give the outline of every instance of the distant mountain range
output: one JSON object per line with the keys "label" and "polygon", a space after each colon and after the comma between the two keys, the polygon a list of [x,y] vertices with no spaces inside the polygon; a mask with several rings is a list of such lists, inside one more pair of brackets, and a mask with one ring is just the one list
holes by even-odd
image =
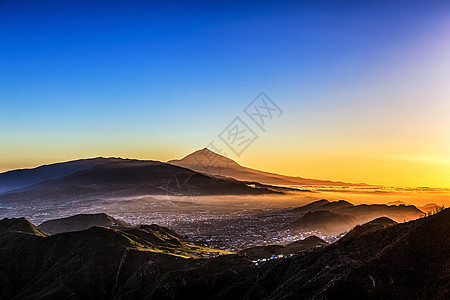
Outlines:
{"label": "distant mountain range", "polygon": [[61,178],[75,173],[81,171],[86,170],[99,165],[120,161],[122,159],[114,158],[103,158],[99,157],[97,158],[76,160],[67,162],[57,163],[46,165],[31,169],[20,169],[8,171],[0,174],[0,193],[30,186],[42,182]]}
{"label": "distant mountain range", "polygon": [[[252,185],[229,178],[219,178],[201,173],[185,168],[162,162],[112,158],[110,159],[99,158],[82,161],[77,161],[41,167],[34,169],[11,172],[0,174],[0,186],[3,190],[13,186],[24,186],[38,180],[46,180],[35,184],[17,189],[7,191],[0,195],[0,202],[48,202],[54,201],[103,197],[111,197],[149,195],[232,195],[252,195],[281,193],[262,185]],[[61,178],[51,179],[63,174],[67,176]],[[24,181],[19,179],[23,175]]]}
{"label": "distant mountain range", "polygon": [[430,203],[428,204],[427,204],[421,207],[419,207],[421,211],[426,212],[430,212],[430,211],[432,212],[441,207],[443,205],[438,205],[434,203]]}
{"label": "distant mountain range", "polygon": [[[356,184],[281,175],[257,170],[241,166],[237,162],[204,148],[188,155],[180,160],[172,160],[167,163],[155,161],[136,160],[117,158],[105,158],[101,157],[77,160],[46,165],[30,169],[21,169],[0,173],[0,193],[4,193],[14,191],[19,193],[28,190],[45,189],[54,187],[61,192],[61,184],[77,186],[81,183],[91,185],[100,183],[104,185],[111,184],[130,184],[133,179],[134,186],[131,192],[139,190],[151,193],[164,193],[166,181],[180,173],[182,183],[188,187],[193,182],[184,182],[185,177],[197,173],[223,180],[233,179],[248,182],[256,182],[266,185],[316,185],[357,186],[366,184]],[[223,185],[219,187],[220,183],[216,182],[215,188],[221,189],[220,193],[230,194]],[[145,179],[150,179],[154,183],[145,185],[141,182]],[[246,188],[241,186],[237,191],[245,193]],[[206,185],[204,176],[200,181]],[[184,168],[182,169],[170,167],[176,166]],[[157,183],[158,175],[161,180]],[[217,194],[213,190],[210,194]],[[186,169],[194,171],[189,173]]]}
{"label": "distant mountain range", "polygon": [[367,204],[355,205],[343,200],[331,202],[327,200],[323,199],[292,210],[300,216],[298,220],[286,226],[287,229],[295,230],[296,229],[303,231],[312,231],[316,230],[324,234],[339,234],[348,231],[357,225],[365,223],[373,219],[384,216],[400,222],[408,221],[416,219],[423,215],[423,212],[414,206],[374,204],[368,205]]}
{"label": "distant mountain range", "polygon": [[[442,207],[442,205],[439,205],[435,203],[429,203],[425,205],[418,207],[422,212],[432,212],[436,210],[438,208]],[[406,202],[402,201],[391,201],[393,202],[388,202],[387,205],[403,205],[408,206],[408,204]]]}
{"label": "distant mountain range", "polygon": [[[450,250],[450,208],[433,215],[410,222],[398,224],[387,218],[379,218],[355,228],[336,243],[309,248],[291,257],[271,260],[254,264],[246,255],[228,254],[224,251],[198,246],[186,241],[169,229],[155,225],[147,225],[136,228],[122,229],[95,227],[82,231],[63,233],[47,236],[25,219],[7,219],[0,221],[0,298],[7,299],[298,299],[299,295],[305,299],[448,299],[450,295],[450,281],[448,248]],[[214,258],[203,258],[212,254],[223,254]]]}
{"label": "distant mountain range", "polygon": [[114,158],[93,158],[46,165],[31,169],[13,170],[0,174],[0,212],[2,203],[11,211],[18,203],[24,208],[28,206],[59,204],[117,197],[124,197],[150,195],[186,196],[196,197],[203,195],[247,195],[280,194],[284,193],[290,189],[273,185],[353,185],[345,183],[286,176],[256,170],[244,167],[232,160],[204,148],[191,154],[180,160],[173,160],[167,163],[157,161]]}
{"label": "distant mountain range", "polygon": [[281,175],[273,173],[261,171],[242,166],[233,160],[218,154],[206,148],[204,148],[190,154],[179,160],[170,160],[168,163],[190,169],[199,172],[215,176],[228,177],[243,181],[253,181],[270,185],[313,185],[336,186],[367,186],[367,184],[359,183],[348,183],[336,181],[323,180]]}

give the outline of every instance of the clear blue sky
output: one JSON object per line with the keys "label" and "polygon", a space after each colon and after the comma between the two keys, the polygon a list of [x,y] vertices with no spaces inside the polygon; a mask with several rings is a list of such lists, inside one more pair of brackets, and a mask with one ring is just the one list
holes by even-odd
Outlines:
{"label": "clear blue sky", "polygon": [[[189,3],[168,1],[42,1],[0,0],[0,117],[1,153],[0,170],[78,157],[113,155],[160,159],[169,159],[203,146],[213,138],[263,89],[287,112],[278,125],[277,144],[284,148],[290,146],[290,138],[283,132],[295,129],[295,133],[309,125],[297,120],[317,116],[319,122],[313,125],[318,131],[323,123],[321,114],[329,108],[352,107],[355,102],[370,98],[360,111],[374,104],[373,93],[389,89],[386,74],[408,74],[408,65],[422,59],[429,68],[434,56],[439,56],[446,45],[443,33],[449,22],[450,1],[245,1],[193,1]],[[273,138],[269,134],[246,160],[268,154]],[[370,95],[361,95],[364,87],[371,87]]]}

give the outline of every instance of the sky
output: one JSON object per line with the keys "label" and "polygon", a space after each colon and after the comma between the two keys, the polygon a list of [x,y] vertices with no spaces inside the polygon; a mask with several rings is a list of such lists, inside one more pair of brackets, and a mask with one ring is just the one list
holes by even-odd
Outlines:
{"label": "sky", "polygon": [[[228,156],[243,165],[277,173],[313,178],[398,186],[450,187],[450,1],[330,1],[193,1],[189,2],[159,1],[42,1],[0,0],[0,171],[37,166],[42,164],[98,156],[114,156],[165,161],[182,157],[213,142]],[[259,137],[237,156],[219,136],[237,116]],[[263,91],[282,112],[266,122],[264,131],[243,111]]]}

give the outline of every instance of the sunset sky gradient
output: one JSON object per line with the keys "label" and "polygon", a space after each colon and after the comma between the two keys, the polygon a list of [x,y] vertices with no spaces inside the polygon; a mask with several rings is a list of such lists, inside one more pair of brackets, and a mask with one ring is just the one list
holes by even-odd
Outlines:
{"label": "sunset sky gradient", "polygon": [[313,5],[295,1],[216,2],[196,1],[190,3],[137,1],[42,1],[2,0],[0,6],[0,171],[74,159],[101,156],[115,156],[164,161],[181,157],[207,145],[237,116],[254,126],[242,111],[261,91],[266,92],[284,112],[282,116],[272,121],[265,133],[255,127],[259,138],[238,158],[225,145],[218,143],[229,156],[245,166],[278,173],[313,178],[398,186],[450,187],[450,1],[314,1]]}

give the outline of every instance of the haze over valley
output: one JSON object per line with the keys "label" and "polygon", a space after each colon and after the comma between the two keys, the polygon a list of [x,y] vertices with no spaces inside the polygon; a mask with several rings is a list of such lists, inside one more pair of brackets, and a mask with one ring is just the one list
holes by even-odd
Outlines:
{"label": "haze over valley", "polygon": [[[24,217],[36,224],[81,213],[88,214],[104,213],[133,225],[156,224],[171,228],[182,234],[195,240],[205,241],[207,245],[230,251],[236,251],[249,247],[273,243],[284,244],[316,235],[329,242],[334,242],[354,227],[379,217],[388,217],[398,222],[413,220],[422,216],[427,210],[419,210],[429,197],[438,203],[428,203],[428,211],[433,211],[447,203],[449,195],[445,190],[421,189],[408,190],[357,184],[279,175],[242,167],[236,162],[205,148],[188,155],[183,159],[166,163],[155,161],[145,161],[115,158],[97,158],[46,165],[33,169],[15,170],[0,174],[0,207],[2,215],[9,218]],[[215,165],[206,165],[206,158]]]}

